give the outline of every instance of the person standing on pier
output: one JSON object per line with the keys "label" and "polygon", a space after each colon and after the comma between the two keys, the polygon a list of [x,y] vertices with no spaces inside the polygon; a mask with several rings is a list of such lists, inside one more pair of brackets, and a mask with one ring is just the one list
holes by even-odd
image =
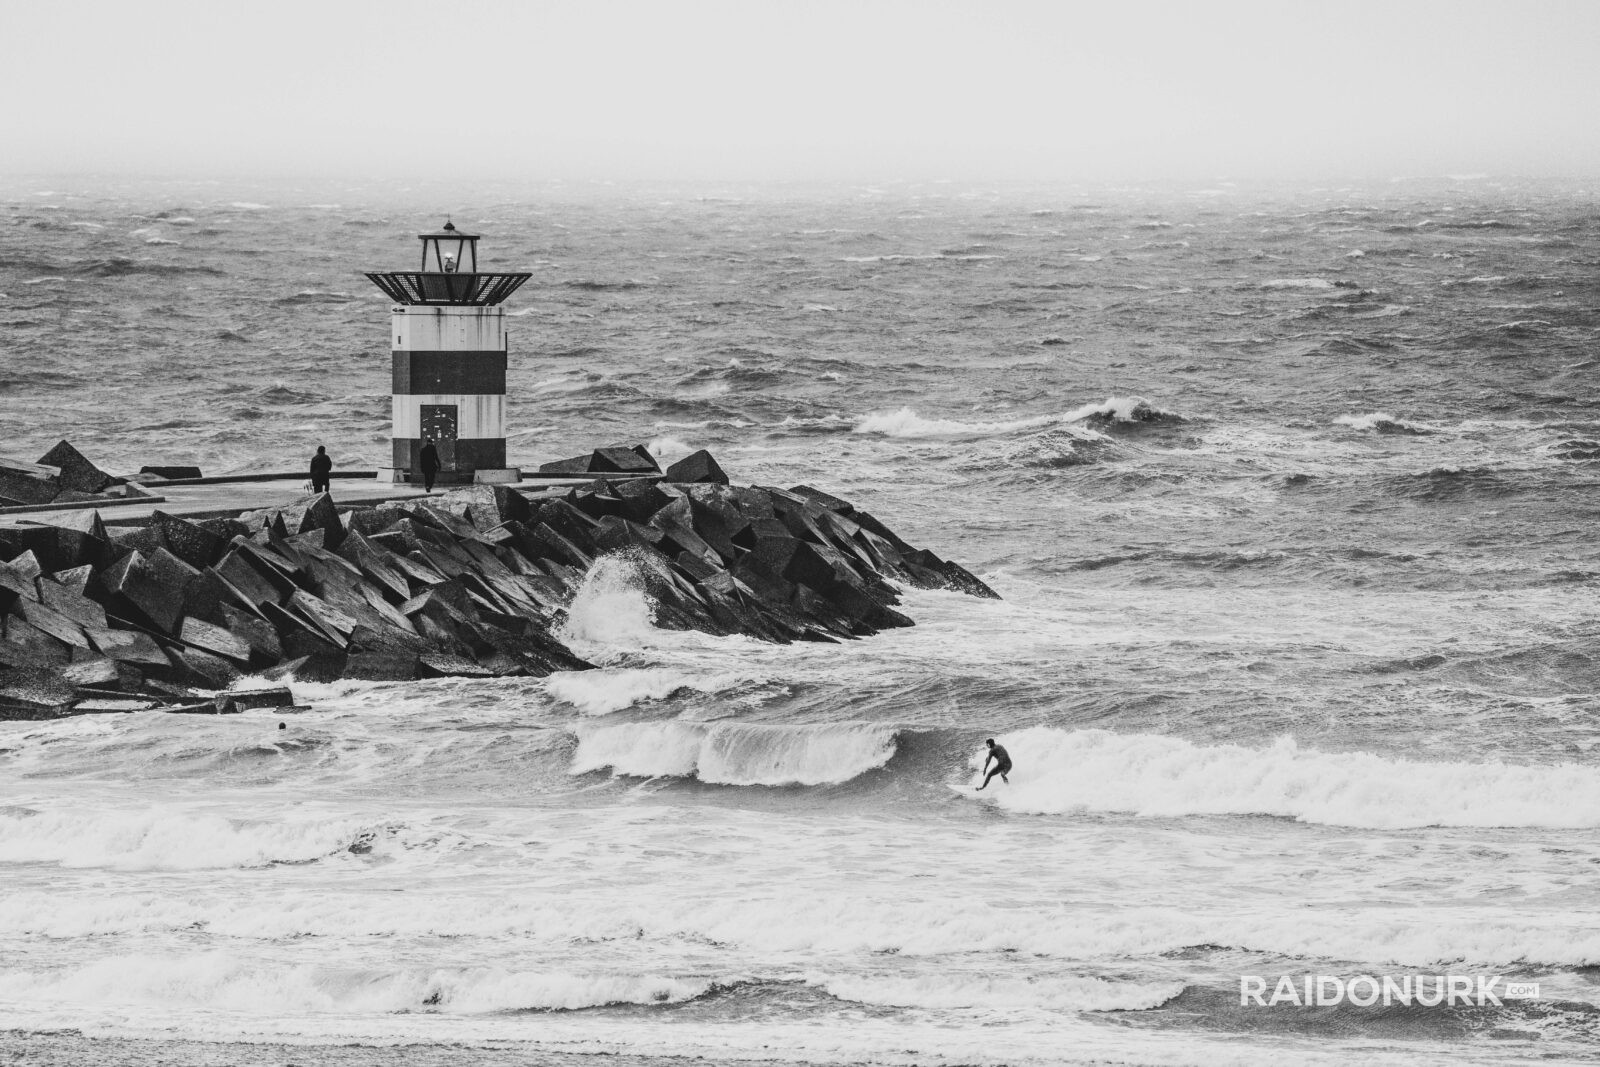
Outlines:
{"label": "person standing on pier", "polygon": [[325,446],[318,445],[316,456],[311,457],[310,470],[313,493],[320,493],[329,491],[330,476],[332,465],[332,459],[326,453]]}
{"label": "person standing on pier", "polygon": [[426,438],[424,445],[418,454],[419,465],[423,476],[426,492],[431,493],[436,476],[440,468],[440,460],[432,438]]}

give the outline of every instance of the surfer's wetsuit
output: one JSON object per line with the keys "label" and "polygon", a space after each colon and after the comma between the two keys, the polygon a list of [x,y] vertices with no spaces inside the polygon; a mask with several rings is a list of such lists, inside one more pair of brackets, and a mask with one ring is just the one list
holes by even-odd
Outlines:
{"label": "surfer's wetsuit", "polygon": [[1012,762],[1005,748],[998,744],[991,744],[989,753],[985,762],[986,768],[990,759],[996,760],[994,769],[988,772],[982,785],[979,789],[985,788],[996,774],[1000,775],[1004,781],[1009,781],[1006,777],[1012,768]]}

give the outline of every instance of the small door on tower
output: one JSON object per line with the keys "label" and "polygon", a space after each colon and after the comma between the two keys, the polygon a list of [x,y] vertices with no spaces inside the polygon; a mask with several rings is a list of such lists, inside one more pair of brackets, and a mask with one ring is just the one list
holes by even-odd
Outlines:
{"label": "small door on tower", "polygon": [[421,405],[421,430],[423,438],[433,440],[439,456],[441,471],[452,471],[456,469],[456,442],[458,435],[458,405]]}

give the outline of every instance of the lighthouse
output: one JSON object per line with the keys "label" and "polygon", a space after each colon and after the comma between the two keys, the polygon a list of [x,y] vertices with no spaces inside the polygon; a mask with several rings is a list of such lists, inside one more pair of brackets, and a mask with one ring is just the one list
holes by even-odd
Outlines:
{"label": "lighthouse", "polygon": [[392,480],[421,481],[419,454],[425,442],[432,439],[440,459],[439,482],[499,481],[516,479],[507,468],[505,418],[508,348],[502,303],[532,276],[527,273],[487,273],[478,271],[477,235],[463,233],[447,220],[440,231],[418,235],[422,245],[421,270],[365,274],[392,299]]}

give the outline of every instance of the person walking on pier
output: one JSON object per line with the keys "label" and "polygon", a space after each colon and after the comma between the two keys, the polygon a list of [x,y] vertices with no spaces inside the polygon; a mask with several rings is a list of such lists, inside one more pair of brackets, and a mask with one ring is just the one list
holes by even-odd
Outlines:
{"label": "person walking on pier", "polygon": [[426,492],[431,493],[436,476],[440,468],[439,457],[431,436],[425,442],[418,455],[419,464],[423,478]]}
{"label": "person walking on pier", "polygon": [[310,469],[312,488],[312,493],[320,493],[329,491],[330,476],[332,465],[332,459],[326,453],[325,446],[318,445],[317,454],[311,458]]}

